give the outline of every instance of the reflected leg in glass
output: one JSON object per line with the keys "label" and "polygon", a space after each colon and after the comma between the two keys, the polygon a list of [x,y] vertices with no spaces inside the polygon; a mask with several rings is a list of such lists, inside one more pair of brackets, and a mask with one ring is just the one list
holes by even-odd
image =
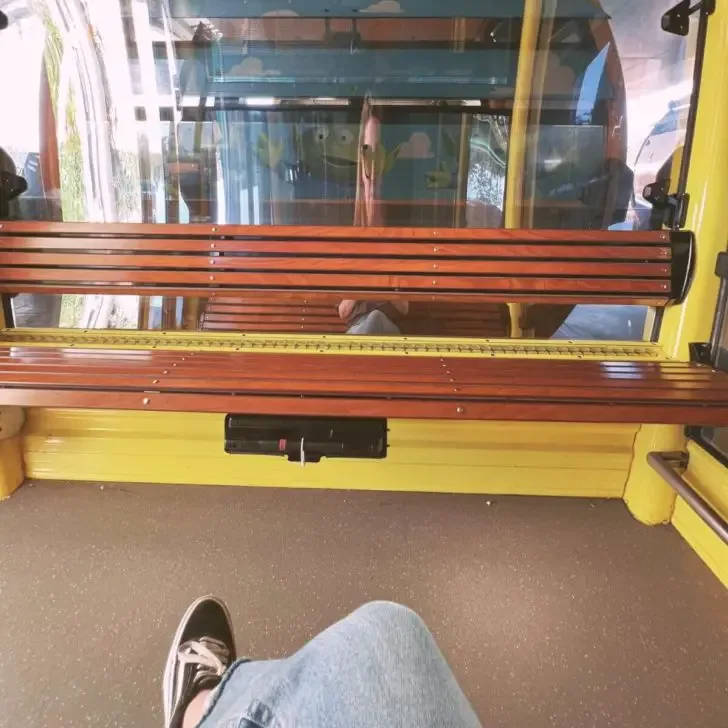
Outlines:
{"label": "reflected leg in glass", "polygon": [[389,317],[381,311],[375,310],[361,317],[348,329],[347,334],[354,335],[400,335],[400,330],[395,323],[391,321]]}

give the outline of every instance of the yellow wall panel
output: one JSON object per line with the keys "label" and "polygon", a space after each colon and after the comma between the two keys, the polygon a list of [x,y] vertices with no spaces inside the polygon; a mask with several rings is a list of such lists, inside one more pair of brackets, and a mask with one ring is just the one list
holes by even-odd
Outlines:
{"label": "yellow wall panel", "polygon": [[[678,497],[672,520],[673,525],[719,578],[728,588],[728,547],[704,523],[682,499]],[[728,469],[695,443],[689,443],[688,450],[690,457],[690,463],[685,477],[696,491],[720,513],[728,519]]]}
{"label": "yellow wall panel", "polygon": [[9,497],[20,485],[23,481],[24,477],[22,441],[20,435],[0,441],[0,500]]}
{"label": "yellow wall panel", "polygon": [[622,498],[637,428],[633,426],[471,422],[390,421],[390,453],[385,461],[326,461],[302,467],[277,457],[227,455],[224,451],[223,416],[202,414],[173,415],[154,412],[99,412],[35,409],[29,411],[24,440],[25,469],[29,478],[166,483],[179,483],[504,494],[559,495]]}

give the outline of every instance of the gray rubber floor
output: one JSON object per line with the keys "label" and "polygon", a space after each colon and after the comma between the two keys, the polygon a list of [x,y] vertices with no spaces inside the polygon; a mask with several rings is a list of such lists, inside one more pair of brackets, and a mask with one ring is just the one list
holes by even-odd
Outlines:
{"label": "gray rubber floor", "polygon": [[389,599],[409,604],[426,619],[486,727],[601,726],[725,728],[728,712],[728,594],[672,529],[641,527],[618,502],[487,497],[267,490],[236,488],[45,484],[27,485],[0,507],[0,726],[161,726],[160,673],[178,618],[194,596],[213,591],[230,601],[241,649],[256,657],[278,657],[296,649],[314,634],[368,599]]}

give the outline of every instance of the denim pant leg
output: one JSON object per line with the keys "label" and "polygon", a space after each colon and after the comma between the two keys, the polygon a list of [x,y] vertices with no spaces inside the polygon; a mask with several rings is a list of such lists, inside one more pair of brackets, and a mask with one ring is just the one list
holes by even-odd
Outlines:
{"label": "denim pant leg", "polygon": [[368,335],[372,336],[381,335],[399,335],[401,332],[395,323],[385,314],[378,310],[374,310],[363,316],[358,320],[348,329],[347,334],[352,335]]}
{"label": "denim pant leg", "polygon": [[199,728],[282,728],[287,725],[302,728],[353,728],[377,726],[477,728],[480,724],[428,629],[417,615],[407,608],[387,602],[377,602],[366,605],[320,634],[291,657],[276,661],[238,663],[228,671]]}

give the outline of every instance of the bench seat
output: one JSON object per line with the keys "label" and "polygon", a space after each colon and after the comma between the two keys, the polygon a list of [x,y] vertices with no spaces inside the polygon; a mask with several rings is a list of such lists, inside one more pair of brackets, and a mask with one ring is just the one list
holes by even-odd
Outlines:
{"label": "bench seat", "polygon": [[205,352],[4,346],[0,348],[0,405],[94,409],[150,410],[309,416],[313,415],[437,419],[728,425],[728,375],[700,365],[680,362],[493,358],[468,358],[412,356],[371,356],[282,353]]}

